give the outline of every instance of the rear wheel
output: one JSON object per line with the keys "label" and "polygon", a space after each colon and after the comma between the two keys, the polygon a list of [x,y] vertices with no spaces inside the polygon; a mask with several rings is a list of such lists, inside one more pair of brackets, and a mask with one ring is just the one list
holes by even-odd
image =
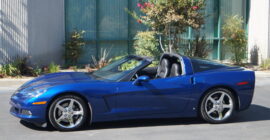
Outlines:
{"label": "rear wheel", "polygon": [[78,129],[82,127],[85,123],[87,119],[88,115],[87,104],[79,97],[72,95],[66,95],[59,97],[53,101],[49,109],[48,116],[49,116],[49,120],[53,127],[61,131],[69,131]]}
{"label": "rear wheel", "polygon": [[210,123],[222,123],[230,119],[232,116],[235,110],[235,100],[234,96],[231,91],[228,90],[223,88],[218,88],[207,92],[207,93],[204,97],[201,103],[200,108],[200,113],[202,118],[206,121]]}

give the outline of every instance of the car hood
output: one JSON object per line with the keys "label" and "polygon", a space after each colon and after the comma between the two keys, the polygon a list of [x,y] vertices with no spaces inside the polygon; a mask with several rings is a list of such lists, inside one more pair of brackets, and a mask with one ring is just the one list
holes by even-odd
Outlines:
{"label": "car hood", "polygon": [[56,73],[43,75],[23,84],[18,90],[22,90],[30,88],[34,88],[35,89],[41,87],[49,87],[58,85],[75,83],[82,82],[100,82],[90,77],[87,73],[77,72],[63,72],[59,73]]}

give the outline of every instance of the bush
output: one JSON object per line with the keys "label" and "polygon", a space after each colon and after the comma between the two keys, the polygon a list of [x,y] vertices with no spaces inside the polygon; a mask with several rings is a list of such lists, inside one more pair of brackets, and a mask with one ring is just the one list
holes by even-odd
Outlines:
{"label": "bush", "polygon": [[0,78],[4,78],[5,76],[3,72],[2,71],[2,65],[0,65]]}
{"label": "bush", "polygon": [[70,37],[66,44],[64,45],[66,50],[65,51],[65,57],[67,65],[75,65],[77,62],[82,52],[82,47],[86,44],[83,38],[83,36],[85,32],[83,31],[76,31],[76,30],[72,32]]}
{"label": "bush", "polygon": [[17,56],[14,61],[10,62],[12,63],[2,65],[0,68],[0,77],[2,78],[8,76],[14,77],[19,76],[37,76],[41,74],[42,72],[42,70],[38,67],[34,68],[30,66],[28,61],[28,57],[19,57]]}
{"label": "bush", "polygon": [[32,72],[32,76],[38,76],[42,74],[42,69],[39,67],[35,67],[37,68],[34,68]]}
{"label": "bush", "polygon": [[20,76],[21,74],[20,75],[20,70],[16,67],[17,66],[13,64],[15,63],[9,63],[11,64],[6,64],[2,65],[0,71],[1,77],[12,76],[12,77],[16,76]]}
{"label": "bush", "polygon": [[56,64],[53,62],[49,64],[47,73],[55,73],[60,71],[60,66]]}
{"label": "bush", "polygon": [[243,28],[243,19],[239,16],[235,15],[235,16],[228,17],[225,21],[225,23],[222,28],[223,32],[224,42],[224,44],[230,48],[230,50],[233,54],[232,60],[236,65],[242,64],[242,62],[245,58],[245,56],[247,52],[246,46],[247,44],[247,38],[245,32],[245,31]]}
{"label": "bush", "polygon": [[162,52],[158,47],[158,41],[155,37],[155,32],[151,31],[148,31],[144,32],[138,32],[136,36],[135,37],[136,41],[134,43],[135,53],[138,55],[152,57],[156,59],[160,59],[159,58]]}

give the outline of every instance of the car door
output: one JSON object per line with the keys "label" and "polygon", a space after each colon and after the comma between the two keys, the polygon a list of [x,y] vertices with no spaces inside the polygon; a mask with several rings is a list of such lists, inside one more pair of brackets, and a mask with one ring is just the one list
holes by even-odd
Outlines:
{"label": "car door", "polygon": [[177,77],[158,79],[151,80],[140,85],[134,85],[132,81],[128,82],[119,82],[117,86],[117,90],[115,95],[116,99],[116,104],[117,114],[121,116],[148,115],[152,114],[173,113],[178,113],[183,111],[189,101],[190,94],[192,93],[192,85],[191,81],[190,76],[179,76]]}

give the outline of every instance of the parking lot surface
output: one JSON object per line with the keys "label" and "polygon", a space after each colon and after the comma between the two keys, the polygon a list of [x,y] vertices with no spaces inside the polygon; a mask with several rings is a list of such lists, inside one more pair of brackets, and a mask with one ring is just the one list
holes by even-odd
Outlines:
{"label": "parking lot surface", "polygon": [[61,132],[51,129],[47,129],[39,128],[27,123],[25,123],[14,117],[9,114],[9,99],[11,95],[16,89],[19,86],[25,81],[23,80],[0,80],[0,139],[3,140],[56,140],[75,140],[73,139],[82,140],[107,140],[133,140],[137,139],[146,140],[192,140],[198,139],[207,140],[270,140],[270,74],[264,74],[258,73],[256,76],[256,86],[254,98],[251,107],[247,110],[236,114],[232,120],[228,123],[215,125],[206,123],[198,119],[194,118],[184,119],[186,118],[174,119],[161,119],[139,120],[123,121],[100,123],[96,123],[80,131],[68,132]]}

